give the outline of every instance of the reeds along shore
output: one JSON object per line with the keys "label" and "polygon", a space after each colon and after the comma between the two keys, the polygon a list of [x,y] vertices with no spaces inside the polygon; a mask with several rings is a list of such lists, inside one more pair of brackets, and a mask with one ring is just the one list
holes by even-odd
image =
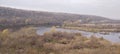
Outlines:
{"label": "reeds along shore", "polygon": [[51,29],[51,31],[49,32],[47,32],[43,35],[38,35],[36,34],[36,30],[31,27],[27,28],[22,28],[18,30],[15,30],[15,31],[11,29],[12,30],[8,29],[4,29],[4,30],[0,32],[0,54],[120,54],[120,45],[118,44],[113,44],[101,37],[102,38],[97,38],[94,36],[92,36],[89,38],[83,36],[79,33],[75,33],[59,32],[55,31],[55,29]]}
{"label": "reeds along shore", "polygon": [[68,29],[73,29],[86,31],[93,32],[120,32],[120,24],[84,24],[76,23],[78,24],[72,23],[73,24],[65,23],[60,27]]}

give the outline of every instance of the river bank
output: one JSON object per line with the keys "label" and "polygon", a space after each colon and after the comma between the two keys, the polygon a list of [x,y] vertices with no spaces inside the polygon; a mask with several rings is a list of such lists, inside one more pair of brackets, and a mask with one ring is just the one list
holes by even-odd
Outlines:
{"label": "river bank", "polygon": [[65,26],[67,27],[62,27],[60,28],[71,29],[83,31],[94,32],[120,32],[120,29],[112,28],[114,29],[102,29],[94,28],[82,27],[69,27]]}
{"label": "river bank", "polygon": [[[90,32],[77,30],[71,29],[60,28],[56,28],[56,30],[62,32],[75,33],[81,33],[83,36],[90,37],[93,35],[99,38],[102,37],[105,39],[110,41],[114,43],[120,43],[120,33],[114,32],[109,32],[111,33],[104,35],[106,34],[102,34],[98,32],[94,33],[95,32]],[[37,34],[42,35],[46,32],[50,31],[52,27],[37,27]]]}
{"label": "river bank", "polygon": [[[53,27],[51,31],[51,27],[37,27],[35,30],[35,27],[24,27],[20,29],[19,29],[16,31],[9,31],[9,29],[6,30],[6,29],[1,32],[0,33],[1,34],[0,37],[0,54],[97,54],[95,53],[100,54],[120,54],[120,47],[119,43],[113,43],[109,41],[103,37],[96,37],[100,35],[93,35],[92,33],[88,32],[81,31],[77,30],[72,30],[60,28],[56,28],[55,30],[55,26],[53,30]],[[111,39],[113,39],[117,41],[117,39],[113,38],[116,36],[112,36],[113,34],[111,35]],[[114,35],[119,35],[115,33]],[[37,29],[37,33],[36,35],[36,31]],[[90,35],[91,33],[92,35],[92,36]],[[109,35],[108,37],[110,37]],[[88,35],[90,36],[87,36]]]}

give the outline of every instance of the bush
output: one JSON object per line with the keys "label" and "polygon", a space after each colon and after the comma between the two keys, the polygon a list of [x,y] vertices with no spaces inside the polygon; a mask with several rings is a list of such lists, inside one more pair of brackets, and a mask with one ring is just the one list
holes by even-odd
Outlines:
{"label": "bush", "polygon": [[41,36],[40,36],[36,34],[34,29],[32,28],[21,28],[21,29],[14,32],[6,33],[9,35],[2,38],[1,37],[3,36],[0,36],[0,53],[3,54],[120,54],[120,45],[116,44],[111,44],[109,41],[99,38],[93,36],[89,38],[85,37],[80,34],[69,33],[65,32],[55,32],[49,33],[49,32]]}

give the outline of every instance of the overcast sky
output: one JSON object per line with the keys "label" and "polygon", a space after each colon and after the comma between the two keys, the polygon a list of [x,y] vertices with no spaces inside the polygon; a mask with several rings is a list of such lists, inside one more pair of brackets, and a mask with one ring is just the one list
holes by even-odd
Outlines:
{"label": "overcast sky", "polygon": [[107,17],[113,19],[119,19],[120,21],[120,0],[0,0],[0,5],[3,6],[7,6],[16,8],[25,9],[36,10],[45,11],[56,12],[60,12],[73,13],[82,14],[95,15]]}

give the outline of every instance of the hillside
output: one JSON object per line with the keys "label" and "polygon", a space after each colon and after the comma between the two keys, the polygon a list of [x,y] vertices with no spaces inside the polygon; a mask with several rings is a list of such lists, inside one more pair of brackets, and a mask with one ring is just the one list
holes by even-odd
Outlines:
{"label": "hillside", "polygon": [[119,21],[113,20],[103,17],[90,15],[84,15],[76,14],[62,13],[47,12],[40,11],[36,11],[24,10],[17,9],[6,7],[0,7],[0,25],[4,26],[7,25],[11,26],[14,25],[18,25],[16,26],[21,25],[60,25],[65,21],[72,21],[81,20],[81,23],[119,23]]}

